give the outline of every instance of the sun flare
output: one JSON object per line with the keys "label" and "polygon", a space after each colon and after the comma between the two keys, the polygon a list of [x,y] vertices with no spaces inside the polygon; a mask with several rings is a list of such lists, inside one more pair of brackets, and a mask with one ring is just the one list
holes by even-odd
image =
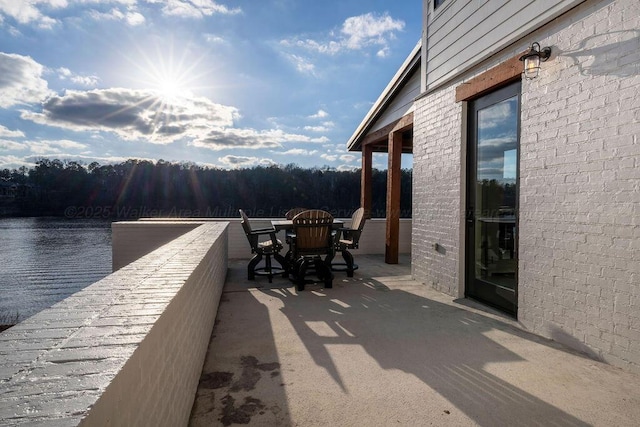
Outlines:
{"label": "sun flare", "polygon": [[157,83],[154,88],[159,94],[163,101],[167,102],[171,102],[176,100],[187,95],[188,89],[180,80],[179,78],[167,76],[159,79]]}
{"label": "sun flare", "polygon": [[173,41],[169,41],[166,46],[144,47],[140,45],[135,45],[136,54],[129,57],[131,63],[137,70],[136,76],[137,86],[145,87],[154,92],[161,104],[170,105],[190,96],[201,86],[201,82],[205,75],[201,68],[201,63],[204,57],[193,55],[190,49],[184,48],[180,49],[181,54],[176,54],[176,49]]}

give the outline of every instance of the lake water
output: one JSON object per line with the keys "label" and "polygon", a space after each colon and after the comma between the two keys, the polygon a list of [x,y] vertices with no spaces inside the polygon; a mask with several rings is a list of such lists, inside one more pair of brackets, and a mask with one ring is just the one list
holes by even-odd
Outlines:
{"label": "lake water", "polygon": [[0,223],[0,324],[5,316],[13,317],[17,316],[22,320],[50,306],[111,273],[111,221],[89,220],[69,220],[53,218],[1,218]]}

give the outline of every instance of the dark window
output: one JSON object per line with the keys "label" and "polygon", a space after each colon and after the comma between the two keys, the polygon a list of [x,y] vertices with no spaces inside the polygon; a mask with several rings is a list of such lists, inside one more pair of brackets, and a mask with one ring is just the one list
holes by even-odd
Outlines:
{"label": "dark window", "polygon": [[438,8],[441,4],[443,4],[445,0],[434,0],[434,9]]}

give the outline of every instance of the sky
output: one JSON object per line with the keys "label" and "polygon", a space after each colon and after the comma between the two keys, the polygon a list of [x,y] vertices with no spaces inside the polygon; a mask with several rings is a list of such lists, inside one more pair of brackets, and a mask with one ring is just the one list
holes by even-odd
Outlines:
{"label": "sky", "polygon": [[[191,163],[208,167],[229,168],[294,164],[300,166],[349,170],[361,167],[361,154],[346,152],[347,141],[420,38],[422,0],[0,0],[0,168],[32,167],[39,158],[102,164],[117,163],[131,158]],[[386,169],[386,154],[376,154],[373,160],[375,168]],[[410,160],[403,159],[403,167],[411,167]]]}

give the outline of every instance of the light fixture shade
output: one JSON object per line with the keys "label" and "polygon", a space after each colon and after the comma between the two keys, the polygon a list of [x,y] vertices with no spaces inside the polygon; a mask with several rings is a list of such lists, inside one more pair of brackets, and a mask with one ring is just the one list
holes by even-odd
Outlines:
{"label": "light fixture shade", "polygon": [[540,63],[546,61],[550,57],[551,53],[551,48],[547,47],[540,49],[540,44],[534,41],[531,46],[529,51],[520,57],[519,59],[524,62],[524,74],[527,79],[532,79],[538,76],[540,68]]}
{"label": "light fixture shade", "polygon": [[530,56],[524,59],[524,74],[527,79],[532,79],[538,76],[540,68],[540,57],[536,55]]}

